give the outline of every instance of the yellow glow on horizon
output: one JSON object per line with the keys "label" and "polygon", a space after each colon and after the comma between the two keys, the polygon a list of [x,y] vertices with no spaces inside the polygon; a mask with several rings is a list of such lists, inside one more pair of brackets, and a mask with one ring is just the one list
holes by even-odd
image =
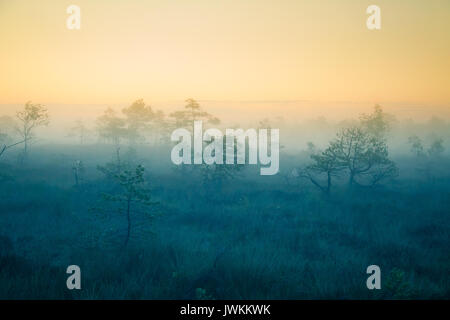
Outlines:
{"label": "yellow glow on horizon", "polygon": [[0,103],[23,103],[28,100],[45,103],[129,103],[141,97],[150,102],[162,100],[182,100],[189,97],[206,100],[255,100],[372,101],[450,104],[450,2],[445,0],[419,1],[375,1],[382,9],[382,28],[379,32],[366,29],[366,8],[373,2],[352,0],[334,1],[267,1],[257,0],[221,1],[217,0],[97,1],[78,0],[73,3],[81,7],[81,31],[66,30],[67,8],[73,2],[44,0],[40,1],[2,0],[0,6]]}

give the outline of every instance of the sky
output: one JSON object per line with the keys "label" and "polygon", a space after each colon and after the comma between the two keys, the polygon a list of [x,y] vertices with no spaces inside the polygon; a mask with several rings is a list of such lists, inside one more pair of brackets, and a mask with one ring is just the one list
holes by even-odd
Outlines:
{"label": "sky", "polygon": [[[312,1],[290,0],[157,0],[153,1],[133,0],[42,0],[38,1],[16,0],[0,0],[0,102],[1,106],[22,104],[29,100],[37,103],[66,105],[75,104],[129,104],[140,97],[151,104],[192,98],[208,101],[310,101],[316,103],[349,102],[368,106],[376,103],[429,106],[450,110],[450,0],[318,0]],[[66,7],[76,3],[81,9],[81,30],[68,30]],[[381,9],[381,30],[368,30],[366,7],[376,3]],[[257,108],[253,102],[247,108]]]}

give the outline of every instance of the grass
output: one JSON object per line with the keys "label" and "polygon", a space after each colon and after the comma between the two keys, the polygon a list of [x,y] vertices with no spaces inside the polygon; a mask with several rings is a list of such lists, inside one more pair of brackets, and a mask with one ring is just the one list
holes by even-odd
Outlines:
{"label": "grass", "polygon": [[[221,194],[215,194],[211,188],[205,186],[195,173],[181,174],[171,169],[152,166],[152,158],[145,159],[154,196],[162,204],[156,209],[162,214],[151,222],[142,219],[142,225],[134,229],[127,249],[122,247],[126,226],[125,216],[113,211],[106,214],[95,214],[88,209],[97,204],[100,192],[113,187],[95,171],[96,161],[87,155],[86,177],[81,187],[75,188],[71,175],[71,161],[60,164],[48,150],[39,154],[39,159],[25,168],[12,164],[7,169],[13,180],[0,182],[0,299],[328,299],[414,299],[449,298],[450,239],[449,234],[450,182],[447,176],[441,176],[431,182],[416,183],[419,178],[410,174],[401,176],[396,184],[373,190],[350,190],[338,186],[331,199],[325,199],[310,185],[290,185],[278,176],[265,179],[248,173],[225,184]],[[80,265],[82,274],[82,291],[66,290],[66,267],[72,264]],[[372,264],[380,265],[382,275],[382,290],[369,291],[366,287],[366,267]],[[141,223],[140,216],[136,214],[134,220]]]}

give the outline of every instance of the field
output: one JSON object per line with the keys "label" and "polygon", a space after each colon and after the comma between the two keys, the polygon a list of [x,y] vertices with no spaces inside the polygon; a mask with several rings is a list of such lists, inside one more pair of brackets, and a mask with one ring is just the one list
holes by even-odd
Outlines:
{"label": "field", "polygon": [[[102,197],[102,193],[113,193],[118,187],[96,167],[114,160],[113,147],[103,144],[83,146],[65,145],[44,145],[33,149],[26,163],[18,163],[14,152],[1,163],[0,204],[0,299],[305,299],[414,299],[449,298],[450,240],[450,175],[447,157],[434,162],[427,174],[417,169],[418,160],[411,156],[398,156],[395,160],[399,168],[399,176],[387,184],[371,188],[348,186],[343,182],[335,187],[330,195],[325,195],[312,184],[290,173],[293,167],[309,161],[304,151],[294,154],[281,153],[279,175],[259,176],[257,168],[248,167],[236,173],[233,179],[221,181],[205,181],[198,166],[177,167],[167,160],[171,149],[160,147],[130,149],[122,148],[123,163],[139,163],[145,167],[144,177],[149,183],[153,204],[146,210],[133,212],[130,238],[126,246],[127,216]],[[366,286],[366,267],[374,264],[380,266],[382,274],[382,290],[368,290]],[[82,290],[66,290],[66,267],[74,264],[81,267]],[[78,160],[83,160],[83,170],[75,181],[73,165]]]}

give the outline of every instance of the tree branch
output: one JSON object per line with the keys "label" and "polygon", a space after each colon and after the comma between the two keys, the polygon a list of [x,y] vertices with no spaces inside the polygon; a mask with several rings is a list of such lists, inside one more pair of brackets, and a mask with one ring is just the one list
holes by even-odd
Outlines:
{"label": "tree branch", "polygon": [[6,145],[3,146],[0,152],[0,156],[8,149],[22,143],[26,142],[26,141],[31,139],[29,138],[27,139],[26,139],[22,141],[18,142],[8,146]]}

